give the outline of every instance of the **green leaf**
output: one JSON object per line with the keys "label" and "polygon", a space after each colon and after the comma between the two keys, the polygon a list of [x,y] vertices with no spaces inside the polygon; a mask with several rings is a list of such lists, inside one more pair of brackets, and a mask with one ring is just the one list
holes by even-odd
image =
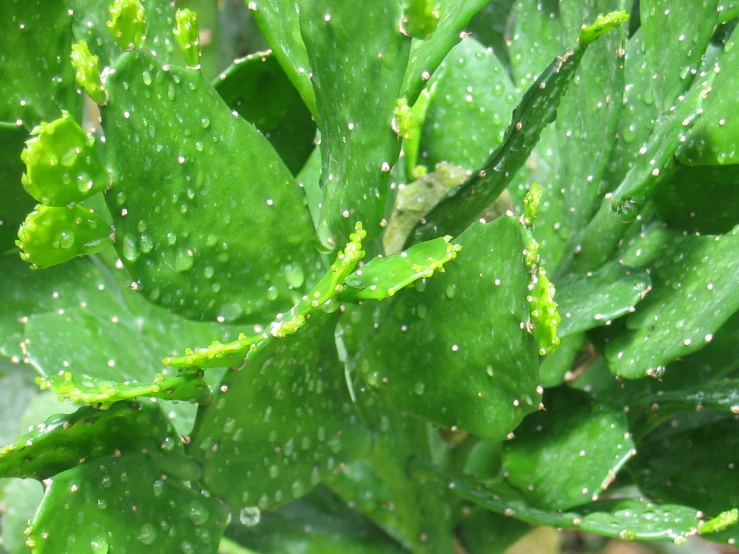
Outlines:
{"label": "green leaf", "polygon": [[296,552],[307,554],[344,554],[348,552],[360,554],[400,554],[402,550],[390,540],[371,522],[347,507],[345,503],[324,489],[318,488],[306,497],[282,507],[275,511],[263,512],[258,525],[249,527],[246,516],[242,526],[232,526],[228,532],[229,536],[238,539],[239,543],[258,552],[268,554],[292,554]]}
{"label": "green leaf", "polygon": [[504,554],[510,547],[531,530],[531,526],[523,522],[506,517],[474,506],[466,516],[465,512],[458,531],[460,540],[467,552],[473,552],[477,554]]}
{"label": "green leaf", "polygon": [[611,370],[617,375],[632,379],[649,375],[658,376],[662,374],[667,363],[698,350],[712,340],[713,334],[739,307],[736,276],[739,247],[739,226],[726,235],[677,237],[651,266],[654,289],[626,320],[627,331],[609,342],[605,351]]}
{"label": "green leaf", "polygon": [[284,71],[299,93],[307,107],[317,120],[319,115],[311,77],[311,63],[301,33],[299,14],[299,0],[262,0],[250,1],[244,0],[254,19]]}
{"label": "green leaf", "polygon": [[70,56],[72,63],[76,73],[76,80],[79,85],[83,87],[93,101],[99,104],[105,103],[107,99],[107,95],[102,84],[99,63],[99,57],[92,54],[86,42],[82,40],[71,46],[72,52]]}
{"label": "green leaf", "polygon": [[687,91],[701,62],[701,58],[712,36],[718,15],[718,0],[701,0],[676,9],[669,0],[643,0],[640,6],[640,17],[644,40],[646,58],[651,76],[651,81],[657,106],[662,111],[667,111],[673,104],[679,95]]}
{"label": "green leaf", "polygon": [[590,405],[586,394],[565,388],[550,391],[544,398],[546,409],[526,418],[521,426],[516,429],[515,438],[505,443],[503,467],[508,479],[532,504],[562,510],[585,504],[596,499],[612,482],[623,465],[634,455],[635,446],[629,432],[626,415],[623,411],[600,409]]}
{"label": "green leaf", "polygon": [[414,243],[443,234],[457,235],[479,217],[486,207],[491,204],[511,181],[516,173],[528,158],[546,125],[555,119],[558,104],[582,59],[586,50],[577,44],[573,49],[556,58],[528,90],[513,113],[512,121],[506,132],[503,143],[492,153],[482,168],[474,172],[463,185],[449,195],[428,214],[426,223],[417,227],[414,236]]}
{"label": "green leaf", "polygon": [[468,479],[457,478],[429,464],[422,462],[412,462],[412,473],[435,482],[443,483],[458,495],[496,513],[503,514],[533,524],[568,529],[622,539],[650,541],[680,540],[695,532],[699,523],[695,509],[681,505],[659,504],[634,499],[619,499],[599,501],[582,507],[574,511],[549,511],[533,507],[521,498],[519,493],[502,483],[492,482],[479,482]]}
{"label": "green leaf", "polygon": [[[556,351],[542,358],[540,362],[540,383],[542,387],[547,388],[554,387],[563,384],[568,378],[568,372],[576,370],[575,361],[586,342],[585,333],[569,334],[563,337],[561,328],[565,325],[560,325],[558,332],[561,338],[560,343]],[[560,293],[558,293],[557,300],[560,301]],[[566,316],[566,312],[562,311]]]}
{"label": "green leaf", "polygon": [[[322,217],[327,223],[334,246],[345,242],[357,221],[362,221],[371,236],[379,235],[390,179],[390,168],[398,159],[401,143],[390,124],[408,57],[411,41],[400,33],[401,8],[398,2],[373,2],[361,10],[342,0],[303,0],[299,2],[301,31],[311,64],[321,131],[322,185],[325,197]],[[360,31],[364,40],[356,40]]]}
{"label": "green leaf", "polygon": [[8,481],[3,489],[3,501],[5,505],[2,521],[2,544],[11,552],[28,552],[25,542],[27,538],[24,533],[43,497],[43,489],[40,482],[30,479],[26,480],[14,479]]}
{"label": "green leaf", "polygon": [[237,60],[214,80],[213,86],[229,107],[255,126],[261,132],[265,135],[292,173],[297,174],[313,151],[316,126],[309,111],[298,93],[279,64],[277,57],[270,53],[256,53]]}
{"label": "green leaf", "polygon": [[32,521],[28,543],[34,554],[66,552],[78,550],[132,552],[145,551],[216,554],[220,537],[226,524],[227,509],[219,499],[207,497],[197,492],[184,482],[175,478],[162,479],[161,471],[148,455],[127,454],[90,461],[55,476],[47,488],[42,502]]}
{"label": "green leaf", "polygon": [[563,321],[559,328],[559,336],[563,337],[576,334],[603,325],[608,325],[614,320],[633,311],[635,306],[647,295],[651,286],[650,275],[643,269],[627,267],[613,261],[596,271],[583,274],[572,274],[557,281],[557,300],[560,312],[563,316]]}
{"label": "green leaf", "polygon": [[426,40],[413,40],[412,46],[399,97],[406,98],[409,104],[413,104],[428,80],[448,53],[461,39],[460,33],[475,14],[486,4],[487,0],[441,0],[436,3],[440,16],[434,32],[431,37]]}
{"label": "green leaf", "polygon": [[313,315],[309,323],[295,333],[270,342],[247,360],[246,365],[227,374],[210,404],[201,409],[189,453],[203,466],[203,486],[212,493],[228,500],[236,514],[243,507],[257,505],[261,508],[273,508],[304,495],[319,483],[324,475],[367,450],[369,435],[355,412],[348,392],[343,369],[336,354],[333,332],[336,318],[319,312]]}
{"label": "green leaf", "polygon": [[434,0],[403,0],[402,4],[405,9],[401,23],[402,24],[401,31],[411,37],[422,40],[430,39],[437,26],[440,14]]}
{"label": "green leaf", "polygon": [[139,0],[115,0],[110,8],[111,19],[106,23],[115,40],[122,49],[127,50],[141,47],[146,28],[146,20],[143,6]]}
{"label": "green leaf", "polygon": [[539,403],[535,390],[538,364],[534,338],[525,331],[530,309],[525,298],[530,275],[522,256],[524,244],[520,225],[512,218],[504,217],[486,225],[476,224],[454,241],[463,247],[456,260],[428,281],[417,281],[415,290],[408,289],[398,293],[389,314],[375,330],[370,330],[359,355],[353,364],[365,383],[399,408],[446,428],[456,427],[482,436],[502,438],[519,424],[524,415],[536,409]]}
{"label": "green leaf", "polygon": [[433,91],[423,130],[420,150],[423,154],[420,162],[432,169],[440,162],[447,162],[471,170],[482,166],[492,150],[501,143],[512,112],[517,100],[517,94],[504,69],[494,54],[472,38],[467,38],[454,47],[445,58],[428,84],[428,89]]}
{"label": "green leaf", "polygon": [[175,17],[176,25],[174,31],[174,36],[178,43],[186,61],[188,67],[196,67],[200,65],[200,45],[198,19],[198,14],[186,8],[177,10]]}
{"label": "green leaf", "polygon": [[0,420],[0,444],[6,444],[14,440],[17,436],[21,418],[27,406],[37,394],[37,388],[33,380],[33,372],[31,368],[25,365],[16,365],[0,358],[0,401],[3,407],[3,416]]}
{"label": "green leaf", "polygon": [[163,470],[174,475],[198,476],[198,468],[189,461],[177,455],[177,449],[182,450],[182,440],[176,435],[160,407],[147,401],[143,403],[131,402],[118,402],[105,411],[85,406],[70,414],[52,416],[15,441],[0,448],[0,475],[7,477],[31,478],[42,480],[79,465],[81,460],[86,460],[123,453],[147,451]]}
{"label": "green leaf", "polygon": [[729,232],[735,225],[739,224],[739,165],[719,166],[686,166],[680,165],[672,176],[656,193],[654,199],[655,207],[660,216],[670,228],[690,232],[698,232],[702,234],[717,234]]}
{"label": "green leaf", "polygon": [[[235,117],[199,72],[172,67],[160,68],[150,54],[141,50],[122,55],[106,83],[111,100],[101,111],[105,130],[109,169],[113,175],[113,186],[106,198],[119,236],[116,247],[141,292],[151,301],[191,319],[266,322],[275,313],[289,307],[313,279],[320,260],[311,245],[315,234],[299,187],[266,139],[244,119]],[[141,183],[158,183],[156,188],[141,187]]]}
{"label": "green leaf", "polygon": [[110,186],[110,178],[94,145],[95,141],[94,137],[83,130],[68,112],[62,111],[62,118],[48,123],[42,123],[33,130],[24,150],[21,154],[21,159],[26,166],[26,172],[21,180],[26,191],[38,201],[47,206],[61,207],[82,201]]}
{"label": "green leaf", "polygon": [[0,253],[14,247],[18,229],[28,213],[32,210],[36,203],[25,191],[21,183],[24,168],[19,156],[23,149],[24,142],[28,137],[28,132],[24,126],[19,126],[14,123],[0,123],[0,183],[4,183],[0,189]]}
{"label": "green leaf", "polygon": [[444,271],[444,264],[456,258],[458,250],[451,242],[451,237],[445,237],[431,241],[418,244],[405,251],[385,258],[377,257],[347,277],[346,282],[347,287],[341,295],[342,300],[358,301],[368,299],[381,300],[392,296],[399,290],[406,287],[419,279],[431,278],[435,271]]}
{"label": "green leaf", "polygon": [[511,66],[506,36],[506,27],[515,0],[497,0],[489,2],[475,14],[466,26],[466,30],[472,33],[473,38],[487,47],[492,48],[498,58],[508,70]]}
{"label": "green leaf", "polygon": [[66,262],[76,257],[94,254],[114,242],[114,229],[91,209],[87,209],[77,203],[69,207],[53,207],[38,205],[27,217],[19,229],[16,243],[21,250],[21,259],[30,263],[33,269],[44,268]]}
{"label": "green leaf", "polygon": [[[731,484],[736,482],[736,453],[739,448],[739,426],[736,420],[726,419],[715,423],[672,434],[667,437],[644,441],[639,447],[639,454],[634,460],[630,468],[641,490],[652,497],[669,502],[677,502],[693,506],[713,518],[721,512],[739,504],[739,489]],[[739,530],[733,529],[735,535]]]}
{"label": "green leaf", "polygon": [[72,38],[71,19],[64,0],[12,0],[5,3],[4,13],[0,27],[4,43],[0,75],[0,121],[15,122],[29,129],[43,120],[50,121],[58,117],[63,108],[77,117],[81,110],[81,96],[77,94],[73,70],[69,57]]}

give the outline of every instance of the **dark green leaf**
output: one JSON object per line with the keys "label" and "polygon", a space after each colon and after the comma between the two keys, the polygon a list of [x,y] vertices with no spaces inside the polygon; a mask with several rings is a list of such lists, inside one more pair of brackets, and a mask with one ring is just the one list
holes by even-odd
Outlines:
{"label": "dark green leaf", "polygon": [[677,8],[668,0],[641,0],[640,11],[641,26],[644,38],[645,52],[656,102],[658,109],[667,112],[679,95],[687,91],[701,62],[701,58],[712,36],[718,15],[718,0],[699,0]]}
{"label": "dark green leaf", "polygon": [[445,272],[418,283],[415,290],[407,290],[398,294],[390,315],[374,330],[370,332],[355,365],[366,383],[401,409],[425,418],[443,427],[456,427],[483,436],[501,438],[517,426],[525,414],[535,409],[539,403],[536,393],[537,358],[535,340],[525,329],[530,311],[524,296],[531,279],[522,255],[524,244],[520,225],[512,218],[502,218],[486,225],[476,224],[454,241],[463,247],[457,258],[446,267]]}
{"label": "dark green leaf", "polygon": [[648,375],[659,376],[667,363],[700,349],[712,340],[713,334],[739,307],[739,295],[737,291],[737,276],[739,269],[739,226],[726,235],[677,237],[652,265],[653,290],[626,320],[628,331],[608,343],[605,353],[610,367],[614,374],[633,379]]}
{"label": "dark green leaf", "polygon": [[[118,58],[116,73],[107,80],[110,101],[102,110],[109,164],[114,186],[106,196],[118,234],[116,247],[142,293],[153,302],[190,318],[226,321],[248,320],[265,323],[276,313],[289,307],[314,277],[319,258],[312,246],[314,233],[302,194],[289,172],[265,138],[245,120],[235,117],[199,72],[172,67],[165,70],[147,52],[135,51]],[[157,183],[156,188],[142,187],[140,183]]]}
{"label": "dark green leaf", "polygon": [[462,520],[458,531],[460,540],[468,552],[473,552],[477,554],[504,554],[509,547],[530,531],[532,527],[524,522],[506,517],[480,508],[475,506]]}
{"label": "dark green leaf", "polygon": [[273,341],[250,357],[245,365],[227,374],[213,401],[199,413],[190,453],[204,465],[203,484],[210,492],[229,500],[235,513],[245,506],[275,507],[302,496],[318,484],[323,476],[343,463],[347,463],[367,449],[369,436],[354,410],[347,387],[343,369],[336,354],[333,333],[335,318],[319,312],[313,315],[307,325],[294,334]]}
{"label": "dark green leaf", "polygon": [[651,286],[651,280],[648,273],[643,269],[627,267],[614,262],[606,265],[597,271],[568,276],[557,281],[557,294],[556,298],[563,320],[558,330],[559,337],[565,337],[603,325],[608,325],[615,319],[634,311],[634,307],[647,295]]}
{"label": "dark green leaf", "polygon": [[511,58],[511,68],[514,78],[514,82],[517,87],[526,88],[530,87],[542,71],[553,58],[560,54],[567,44],[563,39],[562,24],[559,15],[559,4],[557,0],[517,0],[513,6],[513,33],[510,39],[509,47]]}
{"label": "dark green leaf", "polygon": [[266,136],[291,172],[296,175],[303,166],[314,148],[314,139],[316,128],[310,112],[280,65],[275,55],[268,53],[257,53],[235,60],[233,64],[212,82],[216,90],[230,108],[236,111]]}
{"label": "dark green leaf", "polygon": [[[401,143],[390,124],[400,93],[401,80],[407,64],[410,40],[398,31],[403,10],[398,2],[373,1],[359,9],[343,0],[300,0],[300,27],[311,64],[321,131],[322,183],[325,198],[322,217],[327,223],[334,246],[344,243],[357,221],[361,221],[372,237],[379,235],[390,179],[390,168],[398,159]],[[360,32],[363,40],[356,40]]]}
{"label": "dark green leaf", "polygon": [[467,31],[472,33],[473,38],[487,47],[492,48],[495,54],[507,70],[511,65],[506,38],[506,26],[515,0],[493,0],[488,3],[474,15],[466,27]]}
{"label": "dark green leaf", "polygon": [[[567,379],[568,372],[575,370],[574,364],[579,353],[586,342],[585,333],[575,333],[561,338],[560,344],[556,351],[543,357],[540,363],[540,383],[542,387],[549,388],[563,384]],[[561,337],[561,330],[564,324],[561,324],[557,332]],[[557,301],[560,300],[558,290]],[[561,311],[565,316],[567,312]]]}
{"label": "dark green leaf", "polygon": [[539,412],[525,419],[523,424],[516,430],[514,439],[505,443],[503,468],[511,484],[518,488],[532,504],[562,510],[589,503],[591,499],[596,500],[615,478],[618,471],[634,454],[634,443],[630,435],[624,411],[600,409],[590,406],[586,395],[566,388],[552,390],[544,398],[546,412]]}
{"label": "dark green leaf", "polygon": [[216,554],[220,537],[226,524],[227,509],[220,500],[202,495],[184,482],[174,478],[163,479],[161,471],[149,456],[138,454],[124,454],[90,461],[54,476],[47,488],[42,502],[32,521],[28,543],[35,554],[83,551],[133,553],[150,550],[156,552],[181,552],[187,554]]}
{"label": "dark green leaf", "polygon": [[24,167],[20,159],[20,155],[23,149],[24,142],[28,137],[28,131],[23,125],[19,126],[14,123],[0,123],[0,253],[10,249],[15,250],[15,243],[19,226],[37,203],[26,193],[21,183]]}

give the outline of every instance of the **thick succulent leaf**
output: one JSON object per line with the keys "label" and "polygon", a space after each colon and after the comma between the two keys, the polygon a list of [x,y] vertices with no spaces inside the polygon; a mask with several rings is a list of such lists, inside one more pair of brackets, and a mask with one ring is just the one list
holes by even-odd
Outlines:
{"label": "thick succulent leaf", "polygon": [[268,141],[244,119],[235,117],[198,71],[173,67],[162,69],[148,52],[136,51],[125,54],[116,62],[116,72],[105,83],[111,99],[102,110],[110,172],[113,176],[113,186],[106,196],[118,234],[116,248],[137,283],[137,288],[153,302],[192,319],[228,321],[245,320],[267,322],[275,313],[287,308],[314,274],[319,258],[312,246],[314,231],[300,190]]}
{"label": "thick succulent leaf", "polygon": [[645,58],[644,49],[643,31],[640,29],[626,41],[623,63],[625,83],[613,145],[607,167],[603,176],[599,192],[610,192],[618,186],[635,162],[639,155],[639,151],[646,143],[654,127],[654,122],[658,114],[652,89],[650,68]]}
{"label": "thick succulent leaf", "polygon": [[460,540],[467,552],[473,552],[477,554],[504,554],[515,543],[533,528],[527,523],[485,510],[477,506],[469,510],[464,511],[458,532]]}
{"label": "thick succulent leaf", "polygon": [[702,119],[691,132],[685,144],[678,149],[677,157],[680,162],[692,165],[726,165],[739,163],[739,123],[731,115],[737,101],[737,75],[739,71],[739,53],[737,49],[738,34],[735,29],[724,48],[724,53],[717,61],[711,71],[717,74],[713,82],[711,93],[704,102],[705,113]]}
{"label": "thick succulent leaf", "polygon": [[559,337],[565,337],[603,325],[609,325],[613,320],[633,311],[635,306],[647,295],[651,286],[650,276],[644,269],[632,268],[614,262],[606,265],[597,271],[584,274],[574,274],[557,280],[557,294],[556,298],[563,320],[558,331]]}
{"label": "thick succulent leaf", "polygon": [[591,407],[585,394],[566,388],[560,388],[547,393],[544,398],[545,410],[528,417],[515,433],[515,438],[505,443],[503,466],[509,481],[534,505],[562,510],[589,503],[591,499],[595,500],[611,483],[620,469],[635,453],[634,442],[631,438],[625,412]]}
{"label": "thick succulent leaf", "polygon": [[[568,336],[562,336],[561,330],[564,324],[560,324],[558,332],[561,338],[559,346],[555,352],[544,356],[540,363],[540,383],[542,387],[547,388],[554,387],[563,384],[568,378],[568,372],[576,370],[575,363],[578,355],[586,342],[586,338],[584,333],[569,334]],[[560,293],[558,289],[557,299],[558,303],[560,299]],[[560,308],[560,313],[565,314],[565,318],[567,313]]]}
{"label": "thick succulent leaf", "polygon": [[412,462],[413,474],[446,484],[456,494],[491,511],[502,514],[533,524],[569,529],[611,537],[632,540],[678,540],[695,532],[699,524],[696,509],[687,506],[670,504],[658,504],[640,500],[626,499],[606,500],[593,503],[571,511],[552,511],[536,508],[521,498],[520,493],[503,483],[488,483],[455,477],[429,464],[422,462]]}
{"label": "thick succulent leaf", "polygon": [[[458,235],[483,212],[512,180],[516,173],[529,157],[539,139],[543,129],[554,120],[559,103],[585,54],[588,43],[584,41],[554,60],[527,91],[516,108],[502,144],[492,153],[482,168],[474,172],[464,184],[445,198],[428,214],[426,223],[418,226],[413,236],[414,243],[444,234]],[[590,27],[583,27],[581,33],[586,34],[588,29],[609,29],[619,25],[624,21],[620,14],[614,14],[603,27],[600,21]]]}
{"label": "thick succulent leaf", "polygon": [[18,229],[28,213],[32,210],[36,203],[25,191],[21,183],[24,168],[20,158],[24,142],[28,137],[28,131],[24,126],[13,123],[0,123],[0,252],[4,252],[9,249],[14,247]]}
{"label": "thick succulent leaf", "polygon": [[494,54],[472,38],[467,38],[452,49],[429,81],[428,89],[433,91],[424,126],[420,149],[422,153],[419,162],[432,169],[440,162],[444,161],[471,170],[482,166],[492,150],[501,143],[517,100],[517,94],[505,70]]}
{"label": "thick succulent leaf", "polygon": [[368,520],[347,507],[345,503],[325,489],[319,488],[306,497],[273,511],[262,513],[258,525],[250,527],[247,517],[242,522],[243,526],[232,526],[228,532],[228,536],[238,540],[239,544],[263,554],[292,554],[299,552],[306,554],[344,554],[348,552],[363,554],[400,554],[400,547],[387,538],[377,527]]}
{"label": "thick succulent leaf", "polygon": [[475,14],[486,4],[488,0],[442,0],[436,3],[441,16],[431,37],[426,40],[413,39],[410,56],[402,84],[400,96],[406,98],[409,104],[413,104],[428,80],[448,53],[460,39],[460,33]]}
{"label": "thick succulent leaf", "polygon": [[199,413],[190,452],[203,466],[203,486],[214,494],[227,499],[235,513],[244,507],[257,505],[262,508],[272,508],[303,496],[319,483],[323,475],[363,453],[369,445],[369,436],[355,412],[348,392],[343,369],[336,354],[333,335],[335,317],[317,312],[307,324],[296,333],[273,341],[250,357],[244,366],[228,373],[212,402]]}
{"label": "thick succulent leaf", "polygon": [[398,2],[370,2],[361,9],[342,0],[303,1],[299,2],[301,32],[310,58],[319,114],[319,127],[321,132],[322,186],[324,193],[323,219],[327,221],[331,236],[326,241],[335,245],[345,242],[357,221],[362,221],[371,236],[379,235],[390,179],[390,168],[398,159],[401,143],[390,124],[400,93],[400,84],[407,64],[410,40],[399,32],[398,27],[403,13]]}
{"label": "thick succulent leaf", "polygon": [[184,482],[174,478],[163,479],[161,471],[149,456],[139,454],[118,455],[87,462],[53,477],[45,492],[44,498],[32,521],[28,544],[34,554],[81,551],[133,553],[145,551],[215,554],[226,522],[227,509],[220,500],[200,494]]}
{"label": "thick succulent leaf", "polygon": [[446,266],[445,272],[398,294],[390,314],[376,329],[370,332],[354,365],[366,384],[400,408],[447,428],[456,427],[482,436],[501,438],[518,425],[524,415],[536,409],[539,403],[536,391],[537,363],[535,339],[525,330],[529,314],[526,292],[531,279],[522,255],[524,244],[521,226],[512,218],[505,217],[488,224],[476,224],[454,241],[463,247],[456,260]]}
{"label": "thick succulent leaf", "polygon": [[147,451],[165,472],[197,479],[198,469],[182,456],[178,461],[175,456],[182,451],[182,442],[158,405],[147,402],[117,402],[106,411],[84,406],[71,414],[52,416],[12,443],[0,448],[0,475],[7,477],[31,478],[42,480],[79,465],[81,461],[119,453]]}
{"label": "thick succulent leaf", "polygon": [[698,232],[702,234],[716,234],[728,232],[739,223],[739,165],[717,166],[686,166],[680,165],[664,186],[659,189],[654,198],[655,207],[660,216],[670,228],[691,232]]}
{"label": "thick succulent leaf", "polygon": [[229,107],[255,126],[270,142],[292,173],[296,175],[304,165],[314,148],[314,139],[316,126],[309,111],[295,88],[280,65],[275,55],[268,52],[254,54],[235,60],[232,65],[217,77],[213,83],[216,90]]}
{"label": "thick succulent leaf", "polygon": [[[121,53],[121,48],[117,43],[106,24],[111,18],[110,7],[113,1],[81,0],[64,0],[71,12],[73,33],[76,41],[85,40],[93,54],[97,55],[101,62],[101,68],[112,65]],[[174,49],[174,38],[171,33],[175,25],[175,8],[171,3],[158,0],[141,0],[146,20],[146,36],[145,47],[162,63],[168,62]]]}
{"label": "thick succulent leaf", "polygon": [[[646,439],[639,447],[639,454],[630,465],[630,469],[642,491],[651,497],[668,502],[678,502],[693,506],[712,517],[717,516],[720,512],[739,505],[739,488],[731,484],[736,482],[736,465],[739,448],[739,422],[735,419],[725,419],[718,422],[653,440]],[[739,528],[733,534],[739,536]]]}
{"label": "thick succulent leaf", "polygon": [[[622,25],[616,31],[609,33],[588,48],[588,55],[579,68],[564,96],[559,107],[556,125],[560,158],[562,165],[562,181],[566,189],[565,200],[571,222],[571,232],[576,232],[586,225],[598,203],[600,182],[607,165],[610,152],[613,146],[624,87],[624,75],[623,58],[619,54],[627,29]],[[625,8],[625,0],[563,0],[560,5],[564,33],[568,43],[577,35],[583,22],[593,21],[600,14]],[[583,156],[583,152],[595,152],[599,154]]]}
{"label": "thick succulent leaf", "polygon": [[642,0],[640,7],[640,20],[644,39],[646,59],[649,65],[652,85],[657,106],[660,111],[667,111],[673,104],[679,95],[685,92],[689,87],[695,74],[701,63],[701,58],[712,36],[718,15],[717,7],[720,0],[699,0],[678,8],[668,0]]}
{"label": "thick succulent leaf", "polygon": [[506,37],[506,27],[514,4],[514,0],[497,0],[488,3],[473,16],[465,29],[472,34],[473,38],[487,47],[492,48],[504,67],[510,68],[511,64]]}
{"label": "thick succulent leaf", "polygon": [[72,40],[72,19],[63,0],[11,0],[4,5],[4,15],[0,24],[4,45],[0,59],[0,121],[16,122],[29,130],[42,120],[49,121],[58,118],[63,108],[78,117],[81,107],[81,96],[77,93],[72,65],[69,56]]}
{"label": "thick succulent leaf", "polygon": [[739,226],[726,235],[677,237],[651,266],[654,289],[626,320],[628,331],[610,341],[605,351],[610,367],[614,374],[633,379],[649,375],[660,376],[667,363],[698,350],[711,341],[713,335],[726,320],[739,309],[739,295],[737,289],[739,270]]}
{"label": "thick succulent leaf", "polygon": [[311,81],[311,69],[309,57],[301,33],[299,17],[299,0],[244,0],[261,31],[284,70],[286,74],[300,94],[305,104],[316,119],[319,115],[316,103],[316,99]]}
{"label": "thick succulent leaf", "polygon": [[392,296],[399,290],[420,279],[430,278],[435,271],[444,271],[444,265],[456,257],[458,249],[452,244],[449,237],[444,237],[439,239],[418,244],[403,252],[395,254],[385,258],[377,257],[351,274],[346,279],[346,288],[340,297],[344,300],[384,299]]}
{"label": "thick succulent leaf", "polygon": [[33,380],[34,374],[31,368],[25,365],[15,364],[0,358],[0,403],[3,407],[3,417],[0,421],[0,444],[6,444],[12,442],[17,436],[21,418],[27,406],[37,394],[37,388]]}

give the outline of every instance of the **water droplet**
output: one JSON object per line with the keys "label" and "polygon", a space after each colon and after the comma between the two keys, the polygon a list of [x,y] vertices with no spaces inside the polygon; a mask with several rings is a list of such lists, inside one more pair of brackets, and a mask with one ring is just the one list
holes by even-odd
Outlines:
{"label": "water droplet", "polygon": [[204,506],[196,501],[190,503],[188,514],[189,519],[194,523],[198,525],[201,525],[207,522],[210,514]]}
{"label": "water droplet", "polygon": [[278,296],[278,291],[276,287],[274,286],[270,286],[267,291],[266,295],[269,300],[276,300]]}
{"label": "water droplet", "polygon": [[183,272],[189,270],[193,266],[194,260],[194,256],[192,251],[182,248],[177,250],[175,258],[175,270],[178,272]]}
{"label": "water droplet", "polygon": [[446,294],[449,299],[453,299],[455,297],[456,291],[456,287],[453,285],[449,285],[446,289]]}
{"label": "water droplet", "polygon": [[150,72],[146,70],[144,70],[142,74],[143,81],[146,86],[151,85],[152,81],[152,78]]}
{"label": "water droplet", "polygon": [[135,261],[139,257],[140,253],[138,247],[136,238],[132,235],[126,234],[123,239],[122,250],[123,257],[130,261]]}
{"label": "water droplet", "polygon": [[151,545],[155,541],[157,534],[156,529],[153,524],[149,523],[145,523],[141,528],[137,537],[140,542],[146,545]]}
{"label": "water droplet", "polygon": [[248,527],[252,527],[257,525],[261,518],[261,510],[257,507],[246,507],[241,509],[239,513],[239,519],[242,524]]}
{"label": "water droplet", "polygon": [[420,395],[418,396],[423,395],[423,394],[425,390],[425,384],[421,382],[419,382],[414,386],[414,390],[415,394]]}
{"label": "water droplet", "polygon": [[108,554],[109,546],[106,539],[101,536],[92,539],[90,543],[92,550],[92,554]]}
{"label": "water droplet", "polygon": [[295,264],[287,264],[284,269],[284,275],[287,282],[290,287],[297,288],[302,286],[305,277],[303,268],[299,265]]}

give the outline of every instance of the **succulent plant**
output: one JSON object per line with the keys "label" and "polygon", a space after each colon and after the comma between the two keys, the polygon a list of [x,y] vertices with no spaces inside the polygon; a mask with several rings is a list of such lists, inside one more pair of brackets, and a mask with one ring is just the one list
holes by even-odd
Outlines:
{"label": "succulent plant", "polygon": [[[630,540],[686,542],[691,536],[736,545],[739,498],[739,128],[734,117],[739,71],[736,3],[609,0],[253,0],[240,6],[191,1],[192,10],[159,0],[10,0],[1,23],[6,47],[0,58],[0,305],[0,396],[4,410],[0,473],[4,477],[0,551],[46,554],[151,552],[164,553],[501,553],[536,525]],[[239,31],[255,24],[269,50],[239,51]],[[243,55],[224,70],[217,58]]]}

